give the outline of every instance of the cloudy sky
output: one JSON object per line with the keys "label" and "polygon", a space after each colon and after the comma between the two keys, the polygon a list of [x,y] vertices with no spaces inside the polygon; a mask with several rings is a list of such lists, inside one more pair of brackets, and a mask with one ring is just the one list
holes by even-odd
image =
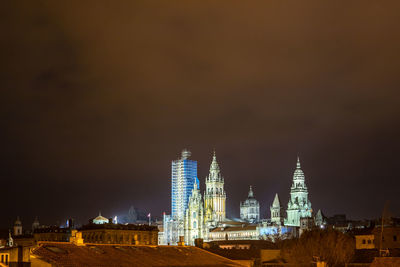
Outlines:
{"label": "cloudy sky", "polygon": [[178,158],[183,147],[192,150],[192,159],[198,160],[198,174],[203,189],[214,147],[224,176],[227,195],[227,212],[229,217],[239,217],[239,202],[247,197],[248,186],[253,185],[255,195],[261,204],[262,217],[269,217],[269,209],[276,191],[286,206],[297,154],[301,160],[314,211],[320,209],[328,216],[341,213],[355,219],[378,217],[388,200],[393,214],[399,216],[400,108],[400,36],[398,32],[400,22],[399,1],[262,1],[91,1],[8,1],[0,4],[0,171],[2,203],[1,227],[8,228],[18,214],[28,227],[37,215],[41,223],[54,224],[72,216],[82,224],[99,212],[108,217],[127,211],[131,205],[160,216],[163,211],[170,212],[171,161]]}

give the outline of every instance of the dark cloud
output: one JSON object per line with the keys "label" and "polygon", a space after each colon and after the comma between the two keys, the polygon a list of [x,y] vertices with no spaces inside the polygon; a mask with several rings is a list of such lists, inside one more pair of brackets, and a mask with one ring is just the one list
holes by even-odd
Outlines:
{"label": "dark cloud", "polygon": [[2,2],[0,23],[0,43],[1,129],[0,175],[3,182],[4,228],[19,214],[29,223],[36,214],[47,224],[71,215],[84,223],[100,209],[107,215],[128,208],[132,204],[157,214],[169,210],[170,184],[170,161],[177,158],[181,149],[188,146],[199,163],[199,178],[203,181],[208,171],[212,149],[216,148],[226,183],[230,216],[238,216],[239,201],[245,198],[248,185],[252,184],[265,216],[275,192],[286,202],[297,153],[301,156],[313,205],[329,214],[342,212],[356,218],[378,216],[386,199],[390,200],[394,211],[400,208],[396,189],[400,186],[397,171],[399,156],[399,97],[400,38],[397,32],[400,21],[398,1],[302,2],[268,1],[245,2],[235,1],[202,1],[197,3],[176,1],[121,1],[117,3],[69,1],[64,3],[47,1]]}

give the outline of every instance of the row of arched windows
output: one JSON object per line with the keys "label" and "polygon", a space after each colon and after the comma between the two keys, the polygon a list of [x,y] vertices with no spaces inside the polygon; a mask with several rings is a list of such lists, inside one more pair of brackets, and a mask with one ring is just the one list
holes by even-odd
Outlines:
{"label": "row of arched windows", "polygon": [[[218,193],[222,195],[222,188],[217,189],[216,187],[215,192],[217,195]],[[214,194],[214,188],[208,188],[208,194]]]}
{"label": "row of arched windows", "polygon": [[111,244],[115,243],[120,244],[133,244],[137,243],[134,241],[139,241],[139,244],[146,244],[146,245],[154,243],[152,239],[152,233],[138,233],[134,234],[114,233],[103,233],[94,232],[90,233],[83,233],[83,238],[85,243],[106,243]]}

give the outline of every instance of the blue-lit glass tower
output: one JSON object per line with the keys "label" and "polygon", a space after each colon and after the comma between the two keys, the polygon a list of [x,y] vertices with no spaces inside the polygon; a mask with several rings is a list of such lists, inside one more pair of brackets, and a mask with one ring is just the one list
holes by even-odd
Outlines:
{"label": "blue-lit glass tower", "polygon": [[172,217],[177,220],[183,220],[184,218],[185,211],[188,206],[189,196],[191,195],[194,184],[196,181],[199,188],[199,181],[197,177],[197,161],[187,159],[191,156],[191,152],[185,149],[182,152],[180,159],[172,161],[172,188],[171,201]]}

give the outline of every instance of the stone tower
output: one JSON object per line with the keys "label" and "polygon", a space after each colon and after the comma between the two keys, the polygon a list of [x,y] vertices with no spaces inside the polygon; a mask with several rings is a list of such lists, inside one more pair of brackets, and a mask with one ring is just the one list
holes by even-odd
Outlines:
{"label": "stone tower", "polygon": [[22,221],[21,223],[20,219],[18,215],[17,219],[14,224],[13,228],[14,232],[14,236],[17,236],[22,235]]}
{"label": "stone tower", "polygon": [[251,223],[255,223],[259,221],[260,217],[260,207],[259,202],[255,199],[254,194],[251,185],[249,190],[248,197],[248,198],[240,203],[240,215],[241,219]]}
{"label": "stone tower", "polygon": [[272,206],[270,207],[271,217],[271,223],[275,224],[276,225],[283,225],[285,216],[284,215],[284,209],[282,204],[281,203],[277,193],[276,194],[274,198]]}
{"label": "stone tower", "polygon": [[305,176],[301,168],[299,158],[297,158],[297,165],[293,176],[293,180],[291,188],[290,197],[288,204],[287,213],[287,218],[285,221],[285,225],[292,226],[300,226],[300,218],[312,217],[311,203],[308,198],[308,191],[307,187],[305,183]]}
{"label": "stone tower", "polygon": [[32,224],[32,233],[37,229],[40,227],[40,223],[39,222],[38,217],[35,217],[34,222]]}
{"label": "stone tower", "polygon": [[206,213],[206,220],[209,221],[220,222],[225,220],[226,214],[225,204],[226,202],[226,194],[224,190],[224,179],[221,174],[219,166],[216,159],[215,150],[213,154],[213,159],[210,168],[208,177],[206,177],[206,188],[204,194],[204,205]]}

